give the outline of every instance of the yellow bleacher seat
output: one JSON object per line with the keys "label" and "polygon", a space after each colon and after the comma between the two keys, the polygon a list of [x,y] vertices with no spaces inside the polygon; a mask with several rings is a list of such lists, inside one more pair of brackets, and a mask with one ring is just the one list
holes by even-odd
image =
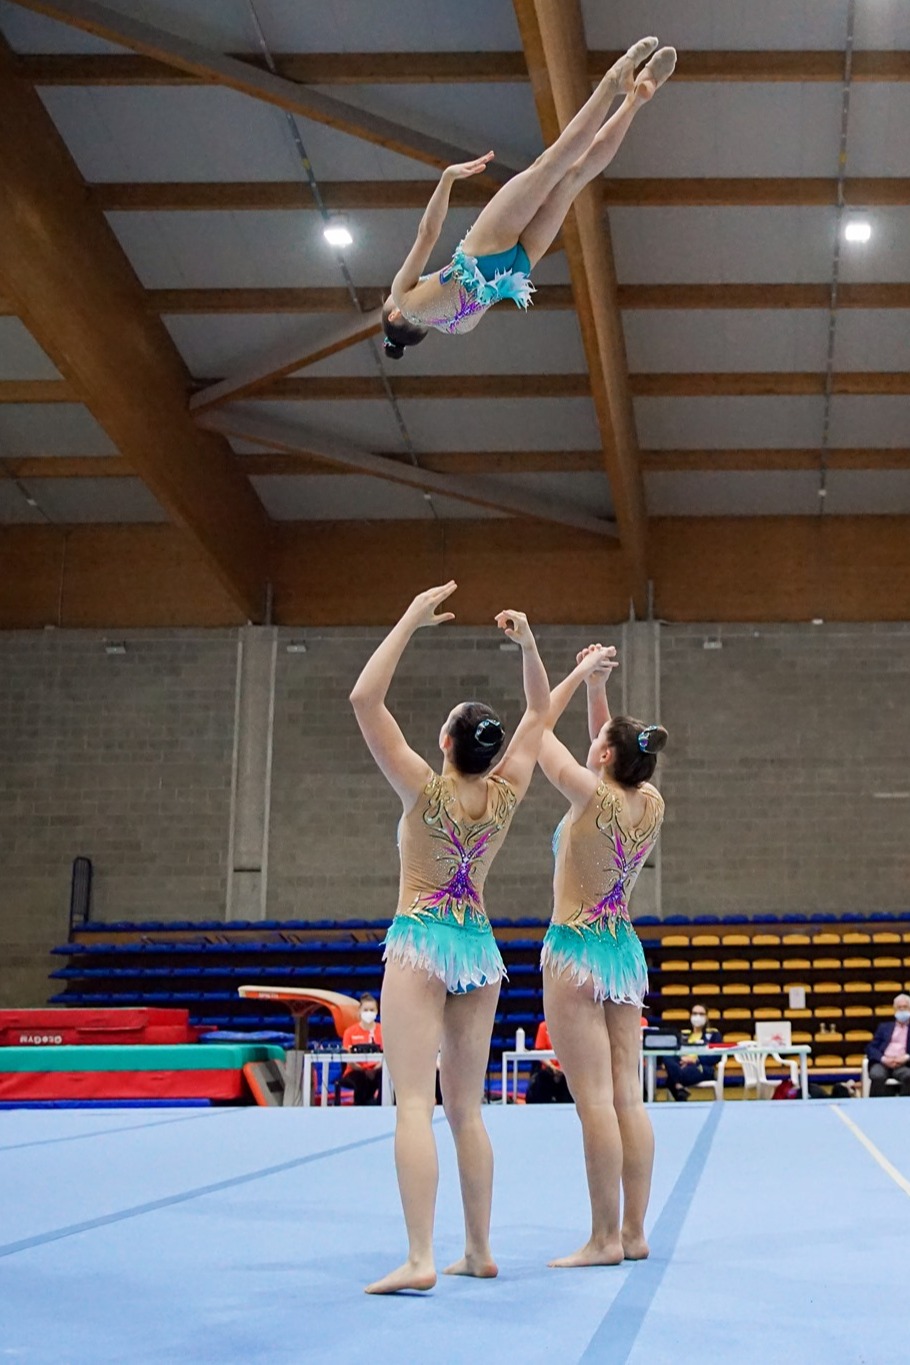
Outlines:
{"label": "yellow bleacher seat", "polygon": [[817,1019],[839,1019],[843,1017],[843,1011],[840,1007],[828,1006],[821,1006],[814,1009],[814,1014]]}
{"label": "yellow bleacher seat", "polygon": [[790,933],[782,935],[782,944],[789,945],[808,945],[811,941],[809,935],[801,933]]}
{"label": "yellow bleacher seat", "polygon": [[902,960],[898,957],[876,957],[873,961],[873,966],[877,969],[899,969],[902,965]]}
{"label": "yellow bleacher seat", "polygon": [[721,941],[724,946],[748,946],[751,941],[747,935],[734,933],[721,936]]}
{"label": "yellow bleacher seat", "polygon": [[828,945],[840,944],[841,938],[838,933],[828,932],[822,932],[815,934],[813,942],[817,945],[819,944]]}
{"label": "yellow bleacher seat", "polygon": [[903,992],[905,987],[898,981],[892,980],[877,982],[875,988],[876,993],[880,995],[887,994],[894,996]]}
{"label": "yellow bleacher seat", "polygon": [[871,937],[869,933],[858,931],[848,931],[843,933],[843,942],[850,945],[861,944],[867,944],[871,942]]}
{"label": "yellow bleacher seat", "polygon": [[846,1007],[844,1011],[845,1018],[869,1018],[869,1010],[867,1006],[860,1006],[852,1005]]}
{"label": "yellow bleacher seat", "polygon": [[782,994],[782,989],[779,983],[758,983],[753,986],[753,994],[758,995],[771,995],[778,996]]}
{"label": "yellow bleacher seat", "polygon": [[837,1042],[839,1043],[844,1041],[844,1037],[842,1033],[834,1031],[829,1031],[818,1036],[818,1041],[822,1042],[826,1045]]}
{"label": "yellow bleacher seat", "polygon": [[838,982],[822,981],[814,984],[813,989],[814,994],[840,994],[842,988]]}
{"label": "yellow bleacher seat", "polygon": [[723,1009],[722,1016],[724,1020],[743,1020],[752,1018],[749,1010],[740,1008]]}
{"label": "yellow bleacher seat", "polygon": [[[727,1031],[724,1036],[724,1041],[728,1042],[747,1041],[752,1041],[752,1034],[745,1031]],[[727,1068],[733,1063],[734,1058],[728,1058]]]}
{"label": "yellow bleacher seat", "polygon": [[801,970],[812,968],[812,963],[809,959],[799,958],[787,958],[782,961],[782,967],[786,970]]}
{"label": "yellow bleacher seat", "polygon": [[843,1058],[838,1054],[820,1054],[813,1056],[809,1059],[811,1067],[815,1069],[820,1069],[839,1068],[843,1066]]}
{"label": "yellow bleacher seat", "polygon": [[901,938],[900,934],[892,931],[877,931],[872,934],[872,939],[873,943],[887,943],[891,944],[900,942]]}
{"label": "yellow bleacher seat", "polygon": [[747,996],[751,994],[751,987],[746,983],[724,983],[721,987],[721,991],[724,996]]}
{"label": "yellow bleacher seat", "polygon": [[692,946],[697,947],[717,947],[720,943],[720,939],[718,935],[714,934],[699,934],[693,936],[691,940]]}
{"label": "yellow bleacher seat", "polygon": [[848,1030],[845,1035],[846,1041],[851,1042],[871,1042],[874,1036],[871,1031],[854,1029],[855,1030]]}
{"label": "yellow bleacher seat", "polygon": [[910,967],[910,956],[904,957],[903,962],[904,967]]}
{"label": "yellow bleacher seat", "polygon": [[874,1014],[876,1018],[884,1018],[889,1019],[893,1018],[893,1004],[877,1005],[874,1010]]}
{"label": "yellow bleacher seat", "polygon": [[783,987],[784,991],[788,992],[794,989],[805,989],[807,992],[811,990],[811,986],[807,983],[802,981],[786,981]]}
{"label": "yellow bleacher seat", "polygon": [[864,1053],[853,1053],[848,1055],[845,1059],[844,1066],[861,1070],[865,1055]]}
{"label": "yellow bleacher seat", "polygon": [[813,1043],[813,1034],[807,1031],[791,1031],[791,1041],[796,1045]]}
{"label": "yellow bleacher seat", "polygon": [[844,983],[844,991],[855,994],[860,993],[872,993],[873,987],[871,982],[858,980],[848,981]]}
{"label": "yellow bleacher seat", "polygon": [[661,943],[663,947],[688,947],[691,941],[688,936],[680,935],[667,935],[662,938]]}
{"label": "yellow bleacher seat", "polygon": [[842,965],[842,959],[830,957],[819,957],[814,960],[812,964],[815,969],[834,970],[840,969]]}
{"label": "yellow bleacher seat", "polygon": [[686,996],[690,994],[690,987],[686,984],[680,984],[670,983],[663,986],[662,990],[662,994],[666,996]]}
{"label": "yellow bleacher seat", "polygon": [[701,996],[717,996],[721,994],[721,990],[720,986],[712,982],[705,983],[700,982],[692,985],[691,990],[693,997],[697,998]]}
{"label": "yellow bleacher seat", "polygon": [[751,964],[747,959],[737,959],[731,958],[722,962],[721,967],[721,971],[748,971]]}
{"label": "yellow bleacher seat", "polygon": [[781,1012],[778,1008],[764,1007],[759,1007],[754,1010],[754,1018],[757,1020],[766,1020],[779,1019],[781,1016]]}
{"label": "yellow bleacher seat", "polygon": [[863,968],[867,968],[872,966],[872,959],[865,957],[845,957],[842,964],[844,968],[852,969]]}
{"label": "yellow bleacher seat", "polygon": [[669,1009],[662,1012],[662,1019],[667,1022],[689,1021],[689,1011],[677,1009]]}
{"label": "yellow bleacher seat", "polygon": [[663,971],[689,971],[689,962],[685,960],[665,960],[661,965]]}
{"label": "yellow bleacher seat", "polygon": [[702,972],[712,972],[720,970],[720,961],[712,959],[693,959],[692,964],[692,970]]}
{"label": "yellow bleacher seat", "polygon": [[784,1018],[791,1020],[812,1018],[813,1012],[808,1009],[788,1009],[784,1009]]}
{"label": "yellow bleacher seat", "polygon": [[762,958],[756,958],[752,964],[754,969],[759,970],[779,970],[782,964],[780,959]]}
{"label": "yellow bleacher seat", "polygon": [[754,935],[752,942],[754,946],[778,946],[781,942],[780,936],[776,934],[764,933]]}
{"label": "yellow bleacher seat", "polygon": [[902,941],[905,943],[910,943],[910,931],[904,931],[902,935]]}

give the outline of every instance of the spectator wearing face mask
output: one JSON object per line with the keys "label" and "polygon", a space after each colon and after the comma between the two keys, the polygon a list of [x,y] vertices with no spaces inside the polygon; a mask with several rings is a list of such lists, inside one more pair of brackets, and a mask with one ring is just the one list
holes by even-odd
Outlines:
{"label": "spectator wearing face mask", "polygon": [[910,1031],[910,995],[901,993],[894,999],[894,1022],[887,1022],[879,1025],[873,1040],[866,1049],[869,1061],[870,1093],[873,1098],[886,1095],[886,1083],[890,1077],[898,1081],[900,1096],[910,1096],[910,1043],[907,1036]]}
{"label": "spectator wearing face mask", "polygon": [[[673,1099],[679,1101],[689,1100],[689,1087],[707,1080],[713,1082],[717,1063],[709,1055],[692,1054],[664,1058],[669,1092]],[[721,1042],[721,1032],[708,1027],[707,1007],[701,1004],[693,1004],[690,1017],[691,1028],[684,1033],[684,1043],[706,1046]]]}
{"label": "spectator wearing face mask", "polygon": [[[344,1032],[342,1046],[345,1052],[350,1053],[355,1046],[371,1045],[382,1051],[382,1035],[381,1024],[377,1022],[377,1001],[371,994],[363,994],[360,999],[360,1021],[348,1026]],[[347,1066],[341,1081],[354,1090],[354,1105],[377,1104],[381,1086],[381,1064],[365,1057],[363,1062],[352,1063]]]}

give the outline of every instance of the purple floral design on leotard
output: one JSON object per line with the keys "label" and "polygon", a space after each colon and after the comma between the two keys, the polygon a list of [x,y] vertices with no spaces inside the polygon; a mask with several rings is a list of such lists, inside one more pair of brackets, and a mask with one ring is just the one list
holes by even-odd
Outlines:
{"label": "purple floral design on leotard", "polygon": [[626,889],[649,852],[647,846],[642,846],[628,858],[623,849],[618,835],[614,834],[612,839],[614,852],[613,861],[618,877],[610,891],[593,907],[586,912],[588,926],[600,932],[608,929],[615,939],[619,921],[631,925]]}
{"label": "purple floral design on leotard", "polygon": [[[453,334],[458,331],[458,325],[466,319],[477,314],[485,311],[488,306],[482,303],[461,285],[459,291],[458,310],[450,317],[445,315],[438,318],[431,318],[425,319],[423,325]],[[444,270],[440,275],[440,283],[446,283],[449,276]]]}
{"label": "purple floral design on leotard", "polygon": [[480,896],[472,880],[473,865],[480,860],[494,831],[490,830],[480,836],[469,850],[461,840],[452,824],[445,829],[445,835],[450,845],[450,855],[457,863],[447,883],[425,899],[426,908],[439,911],[444,915],[450,915],[460,924],[464,923],[465,915],[471,911],[483,913]]}
{"label": "purple floral design on leotard", "polygon": [[436,889],[417,895],[406,913],[418,918],[449,919],[463,927],[466,917],[483,921],[486,917],[482,896],[473,880],[486,855],[492,856],[491,841],[505,829],[516,803],[514,792],[507,784],[495,778],[489,813],[486,818],[474,824],[466,823],[463,829],[447,808],[451,798],[449,784],[438,778],[428,784],[428,804],[422,820],[438,846],[437,860],[440,865],[439,883]]}

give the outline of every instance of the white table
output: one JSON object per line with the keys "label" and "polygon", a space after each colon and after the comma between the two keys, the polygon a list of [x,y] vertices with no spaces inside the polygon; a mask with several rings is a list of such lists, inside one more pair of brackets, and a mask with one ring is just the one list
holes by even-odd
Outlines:
{"label": "white table", "polygon": [[555,1059],[556,1055],[552,1049],[542,1050],[526,1050],[521,1051],[513,1050],[502,1052],[502,1089],[501,1104],[507,1104],[509,1092],[509,1079],[511,1075],[511,1090],[513,1103],[517,1099],[518,1076],[518,1067],[520,1062],[533,1063],[548,1059]]}
{"label": "white table", "polygon": [[381,1105],[393,1104],[394,1094],[389,1073],[382,1053],[351,1053],[340,1050],[300,1051],[287,1052],[285,1075],[284,1106],[311,1107],[314,1067],[319,1071],[318,1082],[322,1107],[327,1106],[329,1068],[332,1063],[362,1065],[366,1062],[376,1061],[382,1069]]}
{"label": "white table", "polygon": [[646,1049],[643,1053],[645,1070],[647,1102],[653,1103],[655,1098],[655,1078],[657,1062],[662,1058],[698,1055],[716,1060],[722,1078],[727,1058],[732,1057],[741,1063],[743,1058],[761,1060],[771,1056],[782,1059],[785,1055],[799,1058],[801,1099],[809,1099],[807,1060],[812,1048],[806,1044],[784,1046],[778,1044],[764,1045],[745,1042],[738,1045],[710,1047],[686,1044],[676,1049]]}

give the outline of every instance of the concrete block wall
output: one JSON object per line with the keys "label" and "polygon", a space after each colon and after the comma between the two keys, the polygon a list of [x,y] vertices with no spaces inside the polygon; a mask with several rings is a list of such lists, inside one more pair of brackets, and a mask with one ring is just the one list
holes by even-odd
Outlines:
{"label": "concrete block wall", "polygon": [[[910,626],[726,626],[667,626],[660,630],[661,717],[672,735],[659,772],[669,811],[662,841],[662,913],[910,909],[910,800],[878,795],[910,791]],[[0,1004],[36,1004],[47,998],[47,950],[66,936],[70,863],[81,852],[95,860],[95,916],[104,919],[220,918],[225,912],[237,667],[235,631],[127,632],[127,654],[109,657],[97,632],[0,633]],[[347,702],[348,691],[381,632],[343,629],[317,632],[279,632],[273,741],[267,911],[274,918],[387,917],[395,905],[397,801],[367,754]],[[417,635],[404,657],[389,700],[411,744],[435,762],[439,729],[453,703],[472,696],[490,701],[513,726],[521,712],[520,656],[494,632],[451,627]],[[538,774],[489,881],[491,914],[545,916],[550,903],[550,838],[564,804]],[[576,649],[590,638],[622,642],[621,629],[544,628],[538,636],[553,679],[571,666]],[[559,733],[579,755],[586,747],[583,699],[579,697]],[[637,896],[639,913],[651,908],[643,876]],[[287,653],[287,643],[303,638],[306,653]],[[723,649],[704,650],[705,637],[720,637]]]}
{"label": "concrete block wall", "polygon": [[101,919],[166,919],[218,917],[223,913],[233,744],[236,637],[232,631],[127,632],[125,655],[107,655],[104,637],[94,631],[0,632],[0,1003],[40,1004],[49,996],[47,949],[66,940],[72,859],[87,854],[94,862],[94,914]]}

